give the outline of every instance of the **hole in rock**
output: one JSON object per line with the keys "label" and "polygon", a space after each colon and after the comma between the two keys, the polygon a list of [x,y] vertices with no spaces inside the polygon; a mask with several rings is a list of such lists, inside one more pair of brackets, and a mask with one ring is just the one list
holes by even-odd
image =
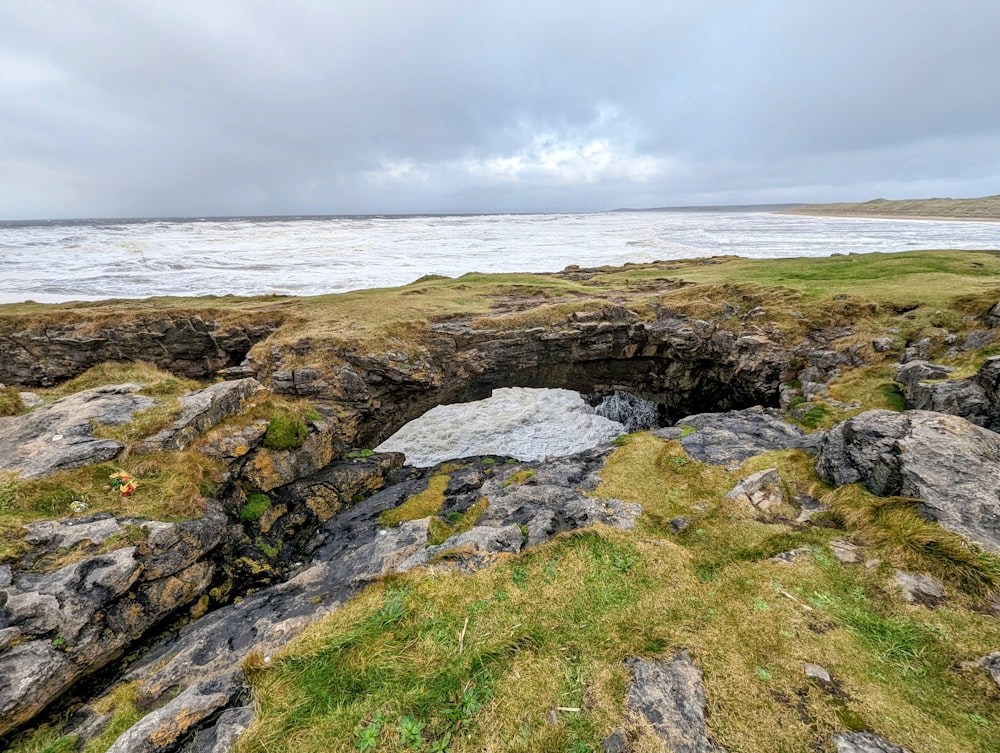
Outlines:
{"label": "hole in rock", "polygon": [[377,451],[405,453],[408,465],[427,467],[449,460],[478,455],[504,455],[527,461],[574,454],[610,441],[622,434],[665,425],[665,411],[657,404],[624,392],[598,393],[586,396],[572,390],[513,387],[493,389],[491,397],[478,401],[437,406],[407,424],[377,447]]}

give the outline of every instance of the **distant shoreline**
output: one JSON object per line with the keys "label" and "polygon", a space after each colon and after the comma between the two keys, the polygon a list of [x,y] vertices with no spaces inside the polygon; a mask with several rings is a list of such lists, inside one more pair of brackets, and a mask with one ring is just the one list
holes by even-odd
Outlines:
{"label": "distant shoreline", "polygon": [[859,203],[838,203],[803,205],[780,210],[780,213],[810,216],[869,218],[878,219],[980,222],[1000,222],[1000,195],[969,199],[930,199],[896,200],[877,199]]}

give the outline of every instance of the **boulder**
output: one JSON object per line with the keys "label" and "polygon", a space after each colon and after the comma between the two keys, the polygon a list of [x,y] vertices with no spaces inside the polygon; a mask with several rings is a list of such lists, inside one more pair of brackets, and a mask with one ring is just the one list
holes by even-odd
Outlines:
{"label": "boulder", "polygon": [[649,722],[666,748],[676,753],[724,753],[724,749],[713,741],[707,733],[704,711],[706,701],[700,668],[694,664],[686,650],[682,650],[670,661],[652,661],[636,658],[626,659],[626,666],[633,676],[626,697],[626,707]]}
{"label": "boulder", "polygon": [[[784,421],[778,410],[756,406],[745,410],[691,415],[677,421],[674,427],[653,431],[655,435],[668,439],[679,439],[688,454],[694,459],[715,465],[730,466],[767,451],[795,448],[810,448],[816,442],[815,438],[805,434],[797,427]],[[683,435],[683,427],[691,427],[697,430]]]}
{"label": "boulder", "polygon": [[115,440],[96,438],[93,433],[94,424],[115,426],[128,423],[136,412],[156,405],[157,401],[150,397],[135,394],[143,387],[133,383],[107,386],[79,392],[19,416],[0,418],[0,470],[18,471],[22,478],[38,478],[63,470],[108,460],[116,456],[124,446]]}
{"label": "boulder", "polygon": [[993,552],[1000,552],[1000,435],[958,417],[923,411],[896,412],[876,410],[862,413],[832,428],[821,442],[816,468],[820,476],[829,483],[836,485],[861,482],[875,495],[919,498],[919,509],[925,517]]}
{"label": "boulder", "polygon": [[924,361],[915,361],[902,366],[897,372],[896,380],[902,385],[909,409],[926,410],[960,416],[971,422],[995,431],[1000,430],[1000,357],[993,357],[986,360],[974,376],[967,379],[951,379],[947,378],[952,369],[931,364]]}
{"label": "boulder", "polygon": [[931,607],[937,606],[946,597],[943,585],[939,580],[929,575],[909,573],[901,570],[897,570],[894,577],[896,584],[900,587],[905,601],[912,604],[920,604]]}
{"label": "boulder", "polygon": [[225,381],[180,397],[181,415],[174,423],[143,442],[139,449],[144,452],[185,449],[190,442],[231,415],[241,412],[249,401],[265,388],[252,377],[230,381]]}

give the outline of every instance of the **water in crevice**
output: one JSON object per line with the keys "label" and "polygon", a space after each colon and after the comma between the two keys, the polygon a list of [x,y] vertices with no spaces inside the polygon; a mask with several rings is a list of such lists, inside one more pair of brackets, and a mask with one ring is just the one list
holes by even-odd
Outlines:
{"label": "water in crevice", "polygon": [[504,455],[527,461],[574,454],[610,441],[624,433],[659,425],[657,405],[626,393],[616,392],[586,399],[577,392],[563,389],[515,388],[495,389],[490,398],[474,402],[438,406],[406,425],[375,449],[385,452],[403,452],[409,465],[427,467],[447,460],[478,455]]}

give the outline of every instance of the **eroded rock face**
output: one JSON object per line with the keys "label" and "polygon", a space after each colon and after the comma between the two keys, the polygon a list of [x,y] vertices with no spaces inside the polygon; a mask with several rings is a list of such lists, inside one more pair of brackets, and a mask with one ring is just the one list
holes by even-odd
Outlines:
{"label": "eroded rock face", "polygon": [[[119,657],[126,648],[166,616],[197,599],[210,584],[214,566],[201,560],[222,541],[226,527],[226,518],[219,507],[213,505],[202,519],[179,524],[147,523],[139,544],[87,557],[47,574],[16,572],[0,594],[0,720],[0,736],[33,717],[73,683]],[[57,548],[68,543],[97,545],[115,535],[129,535],[128,525],[113,520],[116,531],[104,517],[87,521],[57,521],[33,525],[29,533],[37,548]]]}
{"label": "eroded rock face", "polygon": [[686,650],[682,650],[670,661],[652,661],[635,658],[626,660],[626,666],[634,675],[627,692],[626,707],[649,722],[666,748],[675,753],[725,753],[725,749],[715,743],[708,734],[705,721],[705,694],[700,667],[694,664]]}
{"label": "eroded rock face", "polygon": [[816,468],[822,479],[836,485],[861,482],[875,495],[919,498],[921,512],[930,519],[992,552],[1000,551],[1000,435],[955,416],[923,411],[896,412],[876,410],[860,414],[836,426],[827,433],[821,445]]}
{"label": "eroded rock face", "polygon": [[240,363],[254,343],[264,339],[278,328],[280,317],[273,315],[231,323],[219,323],[207,311],[203,315],[166,312],[160,315],[150,314],[125,321],[111,318],[96,325],[93,320],[29,326],[17,330],[18,321],[7,323],[7,331],[0,331],[0,382],[29,386],[51,386],[80,374],[92,366],[108,361],[145,361],[176,374],[193,378],[203,378]]}
{"label": "eroded rock face", "polygon": [[512,331],[476,329],[454,322],[435,324],[417,348],[373,354],[339,351],[336,366],[284,367],[291,354],[299,363],[315,349],[321,362],[321,343],[302,342],[291,348],[274,346],[263,360],[260,373],[268,373],[274,390],[338,404],[341,424],[353,424],[355,434],[345,440],[355,446],[376,446],[408,421],[441,404],[481,399],[498,387],[560,387],[591,393],[624,388],[663,404],[673,418],[707,408],[723,410],[757,404],[776,405],[781,379],[795,357],[787,347],[756,332],[740,335],[716,323],[666,315],[655,321],[640,322],[623,310],[624,320],[566,321],[558,326]]}

